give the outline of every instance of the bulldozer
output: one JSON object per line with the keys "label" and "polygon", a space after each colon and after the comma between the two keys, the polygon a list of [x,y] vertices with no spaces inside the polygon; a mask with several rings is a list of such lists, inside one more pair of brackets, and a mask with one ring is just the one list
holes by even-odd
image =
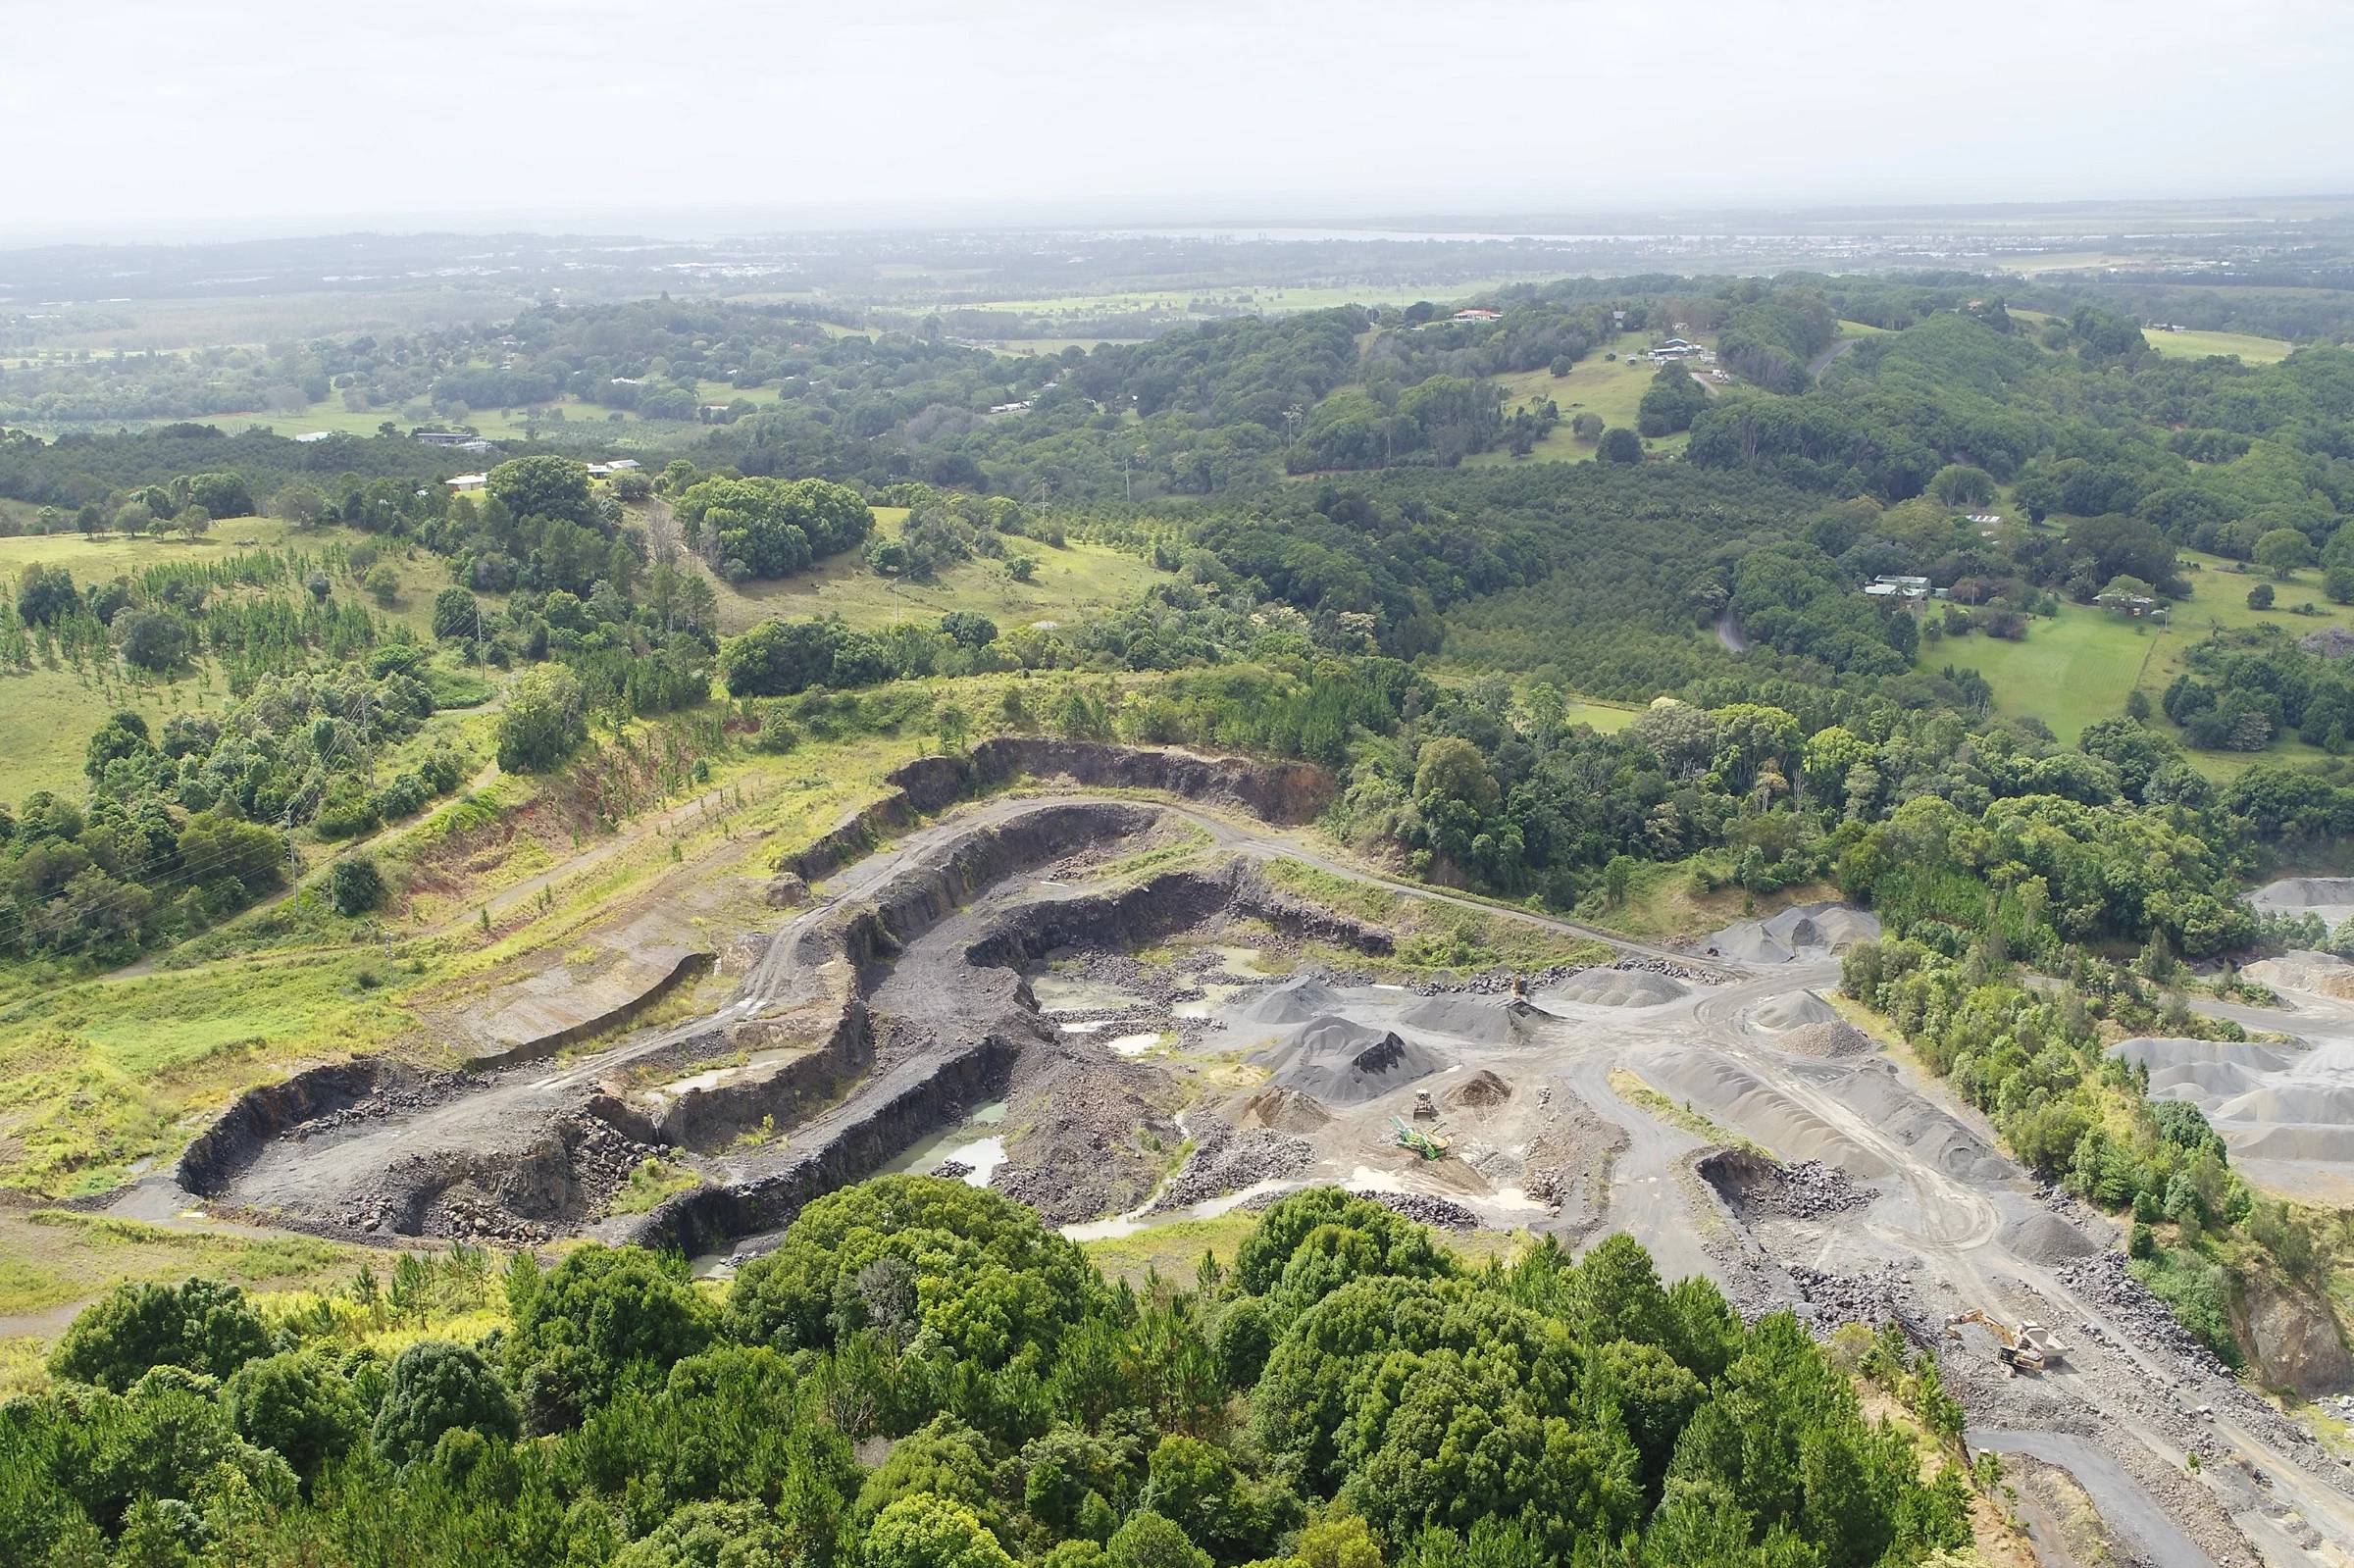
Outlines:
{"label": "bulldozer", "polygon": [[1973,1309],[1950,1316],[1947,1321],[1947,1338],[1959,1340],[1961,1325],[1973,1322],[1988,1328],[1996,1338],[1998,1358],[2014,1376],[2022,1371],[2039,1373],[2058,1365],[2064,1357],[2065,1347],[2045,1326],[2030,1322],[2014,1329],[1981,1310]]}
{"label": "bulldozer", "polygon": [[1437,1160],[1446,1157],[1451,1148],[1451,1141],[1446,1136],[1435,1131],[1426,1132],[1409,1126],[1404,1119],[1393,1116],[1392,1123],[1396,1143],[1425,1160]]}

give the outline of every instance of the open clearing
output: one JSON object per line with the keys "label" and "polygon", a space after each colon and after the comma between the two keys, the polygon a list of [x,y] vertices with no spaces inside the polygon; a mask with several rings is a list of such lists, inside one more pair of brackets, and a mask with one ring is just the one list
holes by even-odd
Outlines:
{"label": "open clearing", "polygon": [[[1599,443],[1575,437],[1569,427],[1577,413],[1591,412],[1602,418],[1606,428],[1634,428],[1641,399],[1657,373],[1657,366],[1627,357],[1647,350],[1656,335],[1646,331],[1626,332],[1576,363],[1565,377],[1555,377],[1547,367],[1494,378],[1506,393],[1506,414],[1551,397],[1561,414],[1561,423],[1537,444],[1527,460],[1573,461],[1592,458]],[[1689,441],[1686,431],[1645,440],[1647,451],[1663,454],[1679,451]],[[1502,448],[1465,458],[1465,466],[1493,466],[1519,461]]]}
{"label": "open clearing", "polygon": [[2285,358],[2295,345],[2285,340],[2238,332],[2187,329],[2181,331],[2146,330],[2144,336],[2154,351],[2168,358],[2197,359],[2212,356],[2233,356],[2249,364],[2272,364]]}
{"label": "open clearing", "polygon": [[[853,628],[888,626],[901,619],[934,619],[954,609],[983,614],[1007,632],[1035,625],[1074,626],[1130,607],[1149,584],[1170,578],[1142,557],[1075,538],[1058,548],[1033,540],[1008,538],[1008,551],[1034,559],[1037,572],[1028,583],[1010,578],[1002,562],[978,558],[954,565],[927,582],[878,576],[855,551],[829,559],[812,570],[785,580],[730,584],[715,578],[721,630],[733,634],[764,619],[839,614]],[[878,532],[889,538],[904,529],[904,509],[875,508]]]}
{"label": "open clearing", "polygon": [[[2094,607],[2063,603],[2056,617],[2030,617],[2027,637],[2015,643],[1977,633],[1920,645],[1919,666],[1975,669],[1989,681],[1998,712],[2029,714],[2045,722],[2062,740],[2073,744],[2089,722],[2122,714],[2128,694],[2137,687],[2155,704],[2185,665],[2187,653],[2214,631],[2276,626],[2293,639],[2328,626],[2354,628],[2354,610],[2329,602],[2322,591],[2320,571],[2308,568],[2281,581],[2220,557],[2183,549],[2191,594],[2170,608],[2170,623],[2163,627]],[[2265,753],[2191,752],[2194,761],[2213,777],[2234,776],[2258,760],[2311,760],[2324,754],[2291,736],[2282,736]],[[2261,611],[2247,607],[2246,592],[2260,582],[2273,583],[2277,607]]]}

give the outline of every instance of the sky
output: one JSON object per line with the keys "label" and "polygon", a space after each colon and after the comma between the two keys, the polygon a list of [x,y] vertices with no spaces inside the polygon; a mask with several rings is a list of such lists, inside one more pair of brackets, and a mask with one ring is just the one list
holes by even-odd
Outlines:
{"label": "sky", "polygon": [[2344,0],[752,0],[721,5],[614,0],[0,0],[12,68],[0,76],[0,236],[22,240],[319,231],[330,228],[544,228],[543,220],[674,209],[719,228],[737,211],[818,224],[1251,221],[1381,215],[2233,196],[2354,192],[2354,35]]}

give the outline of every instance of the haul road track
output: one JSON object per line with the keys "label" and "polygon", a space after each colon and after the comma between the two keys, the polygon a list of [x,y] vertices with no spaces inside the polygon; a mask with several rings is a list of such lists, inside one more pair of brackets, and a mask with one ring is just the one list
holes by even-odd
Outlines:
{"label": "haul road track", "polygon": [[[1565,922],[1371,877],[1248,810],[1304,818],[1320,800],[1253,780],[1245,762],[1031,743],[1018,771],[1076,779],[1068,793],[949,802],[986,773],[908,776],[896,841],[867,854],[863,825],[804,859],[821,896],[782,924],[722,1008],[576,1057],[430,1080],[377,1063],[333,1064],[249,1097],[191,1148],[172,1183],[132,1191],[125,1205],[146,1213],[199,1202],[249,1221],[351,1238],[474,1236],[521,1242],[573,1234],[680,1246],[712,1259],[761,1247],[813,1195],[913,1157],[938,1134],[951,1173],[1004,1189],[1080,1235],[1133,1229],[1321,1182],[1341,1183],[1435,1223],[1521,1227],[1578,1241],[1622,1228],[1652,1248],[1663,1277],[1708,1274],[1749,1314],[1789,1306],[1818,1327],[1894,1317],[1939,1360],[1989,1446],[2038,1454],[2070,1470],[2111,1520],[2120,1560],[2298,1563],[2353,1559],[2354,1508],[2343,1470],[2303,1430],[2180,1340],[2118,1274],[2109,1225],[2033,1187],[1976,1118],[1830,1013],[1839,945],[1869,921],[1829,907],[1725,935],[1720,947],[1788,961],[1734,961],[1642,946]],[[1523,998],[1497,984],[1433,994],[1310,968],[1277,979],[1237,958],[1237,949],[1384,952],[1390,934],[1281,892],[1257,869],[1278,855],[1345,877],[1610,943],[1615,965],[1545,978]],[[2058,1371],[2010,1379],[1982,1329],[1946,1330],[1947,1318],[1971,1308],[2053,1326],[2072,1346]],[[630,1167],[656,1153],[704,1184],[635,1216],[609,1208]],[[1398,1145],[1398,1123],[1440,1134],[1447,1157],[1422,1161]],[[1191,1138],[1194,1154],[1172,1174],[1164,1151]],[[1126,857],[1175,869],[1122,873]],[[1108,779],[1155,798],[1090,787]]]}

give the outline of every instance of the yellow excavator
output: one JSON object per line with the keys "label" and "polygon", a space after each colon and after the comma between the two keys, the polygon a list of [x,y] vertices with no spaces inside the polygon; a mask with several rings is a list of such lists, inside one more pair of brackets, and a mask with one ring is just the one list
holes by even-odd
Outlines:
{"label": "yellow excavator", "polygon": [[2064,1357],[2065,1347],[2046,1327],[2035,1323],[2024,1323],[2016,1329],[1975,1308],[1948,1317],[1947,1338],[1959,1340],[1961,1326],[1966,1323],[1977,1323],[1989,1329],[1997,1340],[1998,1357],[2013,1375],[2024,1371],[2040,1373],[2059,1364]]}

